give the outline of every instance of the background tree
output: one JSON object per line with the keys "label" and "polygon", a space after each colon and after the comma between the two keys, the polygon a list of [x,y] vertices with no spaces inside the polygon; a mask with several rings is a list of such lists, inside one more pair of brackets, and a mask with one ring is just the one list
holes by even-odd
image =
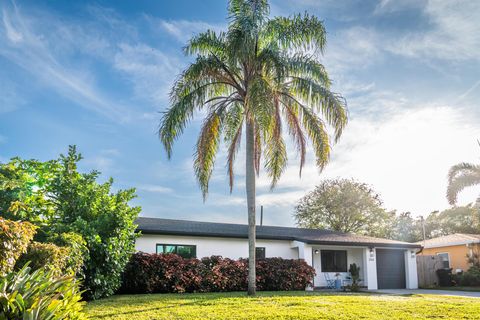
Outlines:
{"label": "background tree", "polygon": [[468,206],[454,207],[440,212],[436,211],[431,213],[427,216],[425,223],[426,227],[427,237],[431,238],[456,233],[480,233],[480,213],[472,204],[466,205]]}
{"label": "background tree", "polygon": [[114,193],[110,190],[114,181],[111,179],[104,183],[97,183],[100,172],[79,173],[76,165],[82,158],[72,145],[67,155],[61,155],[59,159],[45,162],[16,158],[5,164],[0,164],[0,216],[15,220],[23,220],[30,221],[38,227],[35,241],[44,243],[51,242],[61,246],[69,245],[71,260],[66,262],[68,267],[78,265],[78,257],[82,258],[82,273],[85,296],[91,300],[113,294],[120,285],[120,275],[134,250],[136,226],[134,222],[140,211],[140,207],[130,207],[128,202],[135,197],[135,189],[121,190]]}
{"label": "background tree", "polygon": [[378,194],[366,184],[358,182],[352,179],[334,179],[324,181],[299,201],[294,214],[298,226],[308,228],[321,228],[344,232],[349,232],[366,235],[375,236],[384,236],[386,227],[392,216],[382,207],[382,203]]}
{"label": "background tree", "polygon": [[229,25],[226,32],[216,32],[209,30],[192,38],[185,48],[185,54],[196,55],[196,59],[178,78],[171,91],[171,104],[161,120],[159,136],[170,158],[173,144],[194,115],[194,110],[201,110],[205,116],[196,147],[194,159],[194,170],[204,197],[208,194],[209,180],[213,170],[216,154],[223,138],[228,148],[227,166],[231,191],[234,183],[234,163],[244,128],[246,141],[245,148],[246,185],[248,218],[249,255],[249,294],[255,294],[255,175],[259,174],[262,156],[265,169],[271,179],[271,188],[276,185],[287,164],[286,145],[282,135],[284,125],[291,136],[300,156],[300,173],[305,161],[306,139],[310,138],[316,157],[316,164],[321,170],[327,164],[330,153],[330,141],[326,125],[333,127],[334,140],[339,138],[347,122],[347,114],[344,98],[330,91],[330,80],[324,67],[317,58],[325,50],[326,34],[322,21],[308,14],[269,19],[269,6],[267,0],[230,0],[228,5]]}
{"label": "background tree", "polygon": [[410,212],[403,212],[399,214],[393,213],[389,227],[387,228],[388,232],[387,232],[385,237],[391,239],[400,241],[411,242],[415,242],[419,241],[423,239],[423,231],[420,218],[414,218]]}

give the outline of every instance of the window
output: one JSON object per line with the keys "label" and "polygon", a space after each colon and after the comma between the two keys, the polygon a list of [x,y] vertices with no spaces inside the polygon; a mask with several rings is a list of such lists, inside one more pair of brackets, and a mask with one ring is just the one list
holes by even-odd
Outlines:
{"label": "window", "polygon": [[445,269],[449,269],[450,268],[449,259],[449,254],[447,253],[437,253],[437,257],[438,255],[441,259],[442,264],[441,267]]}
{"label": "window", "polygon": [[256,259],[265,259],[266,257],[266,251],[265,247],[256,247],[255,255]]}
{"label": "window", "polygon": [[157,244],[156,247],[156,253],[161,254],[176,254],[184,258],[195,258],[196,256],[196,246],[194,245],[181,245],[161,244]]}
{"label": "window", "polygon": [[321,250],[321,272],[347,272],[347,251],[343,250]]}

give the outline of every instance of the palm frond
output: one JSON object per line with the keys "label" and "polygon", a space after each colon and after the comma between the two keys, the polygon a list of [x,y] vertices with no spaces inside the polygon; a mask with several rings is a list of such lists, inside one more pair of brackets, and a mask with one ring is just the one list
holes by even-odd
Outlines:
{"label": "palm frond", "polygon": [[275,109],[273,125],[267,141],[265,152],[265,168],[267,172],[271,179],[271,189],[273,189],[278,181],[285,168],[287,164],[287,157],[286,146],[283,139],[282,134],[282,130],[280,110],[278,100],[275,104]]}
{"label": "palm frond", "polygon": [[205,199],[208,192],[209,181],[212,173],[221,135],[221,112],[212,111],[206,119],[203,125],[197,142],[196,151],[194,157],[194,169],[196,177],[202,192],[203,198]]}
{"label": "palm frond", "polygon": [[275,42],[283,49],[289,50],[294,49],[303,51],[320,49],[319,50],[323,53],[326,43],[326,32],[322,21],[321,21],[316,17],[307,13],[303,14],[299,14],[288,17],[277,17],[272,19],[267,22],[261,35],[262,43],[267,45],[271,42]]}
{"label": "palm frond", "polygon": [[468,187],[480,184],[480,166],[478,165],[467,163],[461,163],[452,167],[449,172],[448,176],[447,199],[450,204],[454,205],[457,201],[458,194],[463,190]]}

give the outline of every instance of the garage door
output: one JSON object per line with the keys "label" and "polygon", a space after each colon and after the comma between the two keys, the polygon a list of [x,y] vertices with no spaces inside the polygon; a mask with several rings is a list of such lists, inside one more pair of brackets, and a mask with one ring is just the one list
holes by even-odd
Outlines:
{"label": "garage door", "polygon": [[392,289],[405,288],[406,286],[405,264],[404,251],[402,250],[397,250],[377,249],[376,252],[377,276],[378,286],[379,289]]}

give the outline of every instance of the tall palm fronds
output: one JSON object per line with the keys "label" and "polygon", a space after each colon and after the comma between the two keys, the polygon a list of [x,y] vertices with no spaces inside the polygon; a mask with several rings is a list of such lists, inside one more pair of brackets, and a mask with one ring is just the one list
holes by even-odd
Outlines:
{"label": "tall palm fronds", "polygon": [[[448,175],[448,179],[447,198],[450,204],[453,205],[457,202],[457,197],[460,192],[466,188],[472,186],[480,184],[480,165],[471,164],[469,163],[461,163],[451,167]],[[477,200],[477,206],[480,202],[480,196]]]}
{"label": "tall palm fronds", "polygon": [[254,293],[255,271],[255,175],[259,174],[261,163],[271,179],[271,188],[275,186],[287,165],[287,150],[283,132],[288,133],[292,138],[300,160],[300,174],[305,162],[308,138],[311,142],[318,167],[323,170],[329,159],[331,142],[327,127],[333,128],[333,141],[338,140],[347,122],[346,103],[342,96],[330,90],[331,82],[324,67],[316,57],[324,51],[326,42],[326,33],[322,22],[317,18],[306,13],[287,18],[283,17],[269,18],[269,6],[267,0],[230,0],[228,9],[229,15],[229,26],[225,32],[206,31],[193,37],[183,50],[187,55],[196,55],[196,60],[179,76],[172,88],[170,96],[170,106],[161,119],[159,135],[170,159],[174,142],[183,131],[197,110],[203,111],[205,118],[197,141],[194,162],[195,173],[204,197],[208,194],[208,186],[219,147],[223,142],[228,146],[227,171],[231,191],[234,183],[234,162],[240,147],[243,133],[246,140],[246,182],[249,229],[249,293]]}

